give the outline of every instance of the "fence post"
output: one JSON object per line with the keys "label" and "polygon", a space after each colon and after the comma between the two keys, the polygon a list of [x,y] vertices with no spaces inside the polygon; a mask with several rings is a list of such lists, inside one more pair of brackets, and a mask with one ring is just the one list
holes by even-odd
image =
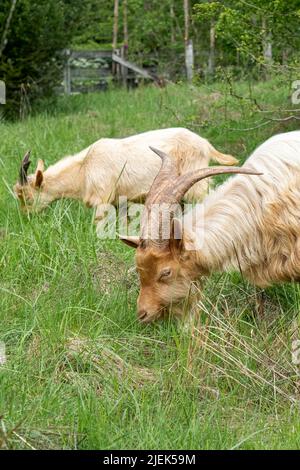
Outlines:
{"label": "fence post", "polygon": [[71,52],[68,48],[67,50],[65,50],[66,59],[64,69],[64,88],[65,94],[70,95],[71,93],[71,75],[70,60]]}
{"label": "fence post", "polygon": [[[119,63],[113,62],[113,73],[118,81],[120,81],[120,77],[122,73],[121,67]],[[116,56],[121,57],[121,53],[120,49],[115,49],[113,52]]]}

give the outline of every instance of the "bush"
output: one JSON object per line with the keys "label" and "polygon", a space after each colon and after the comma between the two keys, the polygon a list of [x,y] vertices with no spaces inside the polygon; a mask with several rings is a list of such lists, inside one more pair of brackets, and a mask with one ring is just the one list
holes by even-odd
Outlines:
{"label": "bush", "polygon": [[[27,113],[34,101],[42,97],[51,95],[61,80],[61,73],[63,58],[62,50],[69,45],[74,33],[79,31],[85,20],[83,13],[85,0],[19,0],[16,5],[8,33],[6,46],[0,59],[0,78],[6,82],[7,94],[7,104],[5,108],[5,114],[10,117],[14,117],[18,115],[22,117]],[[11,0],[2,0],[0,4],[0,39],[3,34],[11,4]]]}

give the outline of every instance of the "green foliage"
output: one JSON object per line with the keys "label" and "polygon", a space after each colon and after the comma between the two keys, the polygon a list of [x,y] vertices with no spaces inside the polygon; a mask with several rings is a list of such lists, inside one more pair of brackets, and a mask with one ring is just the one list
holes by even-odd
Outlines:
{"label": "green foliage", "polygon": [[[235,78],[243,78],[249,74],[256,79],[268,74],[277,73],[280,66],[299,69],[300,25],[300,0],[203,0],[190,0],[190,36],[194,41],[195,63],[195,82],[202,82],[206,79],[217,79],[224,68]],[[7,113],[24,115],[35,99],[52,93],[54,88],[62,79],[61,66],[63,59],[60,51],[70,45],[79,49],[110,49],[112,40],[114,0],[31,0],[19,0],[12,21],[7,43],[0,64],[0,79],[5,80],[7,84],[8,98]],[[128,51],[129,59],[144,66],[149,67],[175,81],[185,77],[184,40],[184,13],[182,1],[168,0],[127,0],[128,10],[128,32],[129,36]],[[11,0],[3,0],[0,5],[0,38],[3,31]],[[124,2],[120,0],[118,44],[122,46],[124,38]],[[215,26],[216,36],[215,49],[211,50],[210,39],[210,29]],[[207,67],[212,56],[214,64],[212,74]]]}
{"label": "green foliage", "polygon": [[279,0],[253,0],[246,2],[242,0],[210,1],[206,0],[195,4],[194,9],[194,17],[199,25],[208,20],[215,22],[219,47],[226,55],[226,52],[235,51],[234,63],[242,56],[246,63],[263,64],[266,60],[264,53],[264,48],[269,42],[272,46],[272,60],[276,63],[281,63],[283,59],[291,61],[297,53],[300,43],[300,33],[299,18],[300,8],[299,1]]}
{"label": "green foliage", "polygon": [[[297,65],[300,39],[299,13],[300,9],[299,0],[251,0],[246,2],[242,0],[190,0],[190,36],[194,41],[195,61],[195,76],[201,79],[207,76],[207,68],[210,52],[210,27],[215,24],[216,32],[216,44],[214,53],[217,67],[235,67],[235,73],[242,75],[249,72],[254,76],[260,76],[264,66],[269,65],[265,50],[268,44],[272,43],[272,67],[283,64]],[[128,0],[129,57],[142,65],[153,67],[173,79],[181,79],[184,75],[184,20],[183,1],[167,0]],[[113,24],[113,1],[89,0],[94,6],[90,9],[89,21],[83,33],[76,37],[74,45],[88,44],[92,45],[111,44]],[[124,3],[120,0],[118,44],[123,43],[123,9]]]}
{"label": "green foliage", "polygon": [[[183,54],[183,13],[182,4],[173,0],[167,0],[163,1],[157,0],[128,0],[128,15],[129,49],[129,55],[131,59],[145,66],[154,66],[163,68],[167,63],[170,67],[177,54]],[[83,44],[88,44],[93,48],[98,46],[102,47],[102,44],[111,44],[112,40],[113,22],[113,0],[90,0],[89,15],[86,27],[82,33],[74,38],[73,45],[81,48]],[[119,17],[119,24],[118,45],[123,45],[123,2],[120,0]],[[175,18],[171,18],[170,11],[171,5],[173,5]],[[181,62],[177,70],[182,71],[182,66],[184,62],[181,57]]]}
{"label": "green foliage", "polygon": [[97,48],[97,45],[105,44],[111,49],[112,38],[113,22],[114,0],[87,0],[85,3],[85,8],[84,12],[85,22],[84,27],[74,36],[72,45],[76,48],[80,48],[84,45],[89,45],[91,49]]}
{"label": "green foliage", "polygon": [[[75,32],[81,29],[84,23],[84,16],[82,10],[86,0],[19,0],[16,7],[8,33],[7,43],[0,61],[0,78],[6,82],[7,90],[7,103],[5,110],[8,115],[13,116],[17,114],[21,116],[25,115],[33,100],[53,93],[54,86],[60,83],[61,77],[62,50],[69,44]],[[0,37],[4,30],[4,26],[10,7],[10,0],[3,0],[0,5]]]}

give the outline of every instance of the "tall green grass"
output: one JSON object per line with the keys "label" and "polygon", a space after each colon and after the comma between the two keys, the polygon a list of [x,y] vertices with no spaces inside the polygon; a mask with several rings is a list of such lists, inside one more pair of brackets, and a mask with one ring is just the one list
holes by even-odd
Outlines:
{"label": "tall green grass", "polygon": [[[238,274],[213,276],[206,284],[193,324],[185,325],[171,320],[144,327],[137,322],[135,308],[138,289],[133,252],[118,242],[97,240],[92,211],[77,202],[59,201],[37,216],[26,216],[20,212],[11,190],[17,176],[20,159],[28,148],[32,149],[33,159],[43,158],[48,165],[62,156],[76,152],[102,136],[118,137],[161,127],[186,126],[207,137],[220,149],[244,159],[258,144],[276,132],[296,128],[293,121],[263,123],[269,118],[286,116],[284,109],[289,109],[289,87],[278,80],[253,86],[252,93],[267,114],[248,100],[230,96],[223,85],[204,87],[170,86],[164,89],[148,87],[129,92],[117,90],[95,95],[62,97],[56,105],[46,102],[42,111],[22,122],[0,124],[0,340],[6,343],[7,362],[0,367],[0,448],[39,448],[105,449],[128,448],[245,449],[300,448],[299,401],[299,371],[292,361],[291,342],[299,338],[299,287],[292,284],[267,289],[264,315],[259,314],[259,290],[247,284]],[[249,94],[248,84],[239,84],[234,92],[241,97]]]}

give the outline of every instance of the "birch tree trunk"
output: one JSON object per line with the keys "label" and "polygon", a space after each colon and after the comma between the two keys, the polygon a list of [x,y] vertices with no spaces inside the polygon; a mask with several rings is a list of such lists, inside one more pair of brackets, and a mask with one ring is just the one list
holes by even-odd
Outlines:
{"label": "birch tree trunk", "polygon": [[189,12],[189,0],[184,0],[183,4],[184,8],[185,31],[185,59],[186,71],[187,79],[188,81],[192,81],[193,77],[194,57],[193,48],[193,44],[189,36],[189,25],[190,21]]}
{"label": "birch tree trunk", "polygon": [[215,69],[215,25],[212,21],[210,29],[210,47],[208,65],[208,71],[209,75],[214,75]]}
{"label": "birch tree trunk", "polygon": [[273,60],[272,47],[272,37],[271,32],[272,31],[268,30],[267,22],[265,18],[264,17],[262,21],[263,39],[263,45],[262,43],[263,48],[263,52],[264,60],[267,65],[271,64]]}

